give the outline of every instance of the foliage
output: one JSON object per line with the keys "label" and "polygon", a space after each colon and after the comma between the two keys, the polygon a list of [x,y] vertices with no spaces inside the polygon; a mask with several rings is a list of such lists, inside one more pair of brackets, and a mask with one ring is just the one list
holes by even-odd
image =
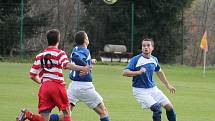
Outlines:
{"label": "foliage", "polygon": [[191,4],[192,0],[159,0],[161,1],[153,0],[134,0],[136,1],[128,0],[119,0],[116,4],[112,5],[107,5],[101,1],[93,0],[81,0],[85,5],[86,10],[82,17],[82,29],[88,30],[87,31],[92,40],[91,45],[92,50],[93,48],[93,53],[103,49],[104,44],[126,44],[129,48],[131,45],[131,2],[134,2],[135,9],[134,20],[134,51],[135,55],[141,51],[141,47],[140,43],[143,38],[144,37],[154,38],[156,46],[154,54],[158,57],[161,62],[165,63],[169,63],[174,62],[175,57],[180,54],[183,50],[182,45],[182,14],[183,8]]}
{"label": "foliage", "polygon": [[28,14],[31,12],[31,8],[30,1],[28,1],[24,0],[24,11],[23,22],[24,20],[23,27],[23,34],[20,29],[21,15],[21,0],[0,0],[0,4],[1,8],[0,13],[0,25],[1,29],[0,40],[1,44],[0,45],[0,55],[8,55],[13,48],[19,48],[20,50],[20,44],[22,44],[20,41],[20,37],[22,33],[26,38],[30,38],[33,37],[34,34],[38,32],[38,30],[41,26],[45,26],[47,24],[47,20],[42,13],[42,15],[34,15]]}

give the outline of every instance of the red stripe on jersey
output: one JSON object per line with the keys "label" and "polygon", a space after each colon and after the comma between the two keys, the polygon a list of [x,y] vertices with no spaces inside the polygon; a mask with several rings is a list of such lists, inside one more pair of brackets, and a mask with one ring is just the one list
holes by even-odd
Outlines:
{"label": "red stripe on jersey", "polygon": [[[57,56],[53,55],[52,54],[50,59],[59,60],[59,58]],[[37,56],[36,59],[37,60],[39,60],[44,59],[44,55],[42,54],[41,56]],[[50,52],[50,54],[51,54],[51,53]]]}
{"label": "red stripe on jersey", "polygon": [[[59,63],[63,64],[61,63],[68,63],[69,62],[68,58],[66,58],[62,59],[63,60]],[[65,65],[65,64],[63,66],[64,69]]]}
{"label": "red stripe on jersey", "polygon": [[66,66],[69,62],[69,61],[65,63],[64,62],[63,68],[67,67]]}
{"label": "red stripe on jersey", "polygon": [[[40,64],[39,65],[32,65],[32,68],[37,70],[37,69],[40,69],[40,68],[47,68],[47,67],[52,67],[52,68],[55,67],[61,69],[62,68],[61,65],[57,65],[57,64],[46,64],[46,65],[43,65],[43,66]],[[41,67],[42,66],[42,67]]]}
{"label": "red stripe on jersey", "polygon": [[32,76],[37,76],[37,74],[30,72],[29,71],[29,75]]}
{"label": "red stripe on jersey", "polygon": [[[44,52],[49,51],[54,51],[58,53],[60,53],[62,50],[59,49],[54,47],[49,47],[45,49]],[[63,50],[63,52],[64,52],[64,51]]]}
{"label": "red stripe on jersey", "polygon": [[57,57],[60,59],[63,55],[67,55],[66,54],[63,50]]}
{"label": "red stripe on jersey", "polygon": [[[36,56],[34,64],[32,65],[32,69],[34,69],[36,70],[38,74],[33,74],[35,73],[30,72],[30,75],[34,76],[38,75],[40,77],[49,78],[51,80],[56,81],[60,81],[62,83],[63,80],[57,78],[59,77],[63,79],[63,73],[60,71],[58,70],[62,70],[62,63],[66,63],[63,66],[69,62],[68,59],[68,58],[65,52],[56,48],[50,47],[49,47],[43,51]],[[49,77],[44,77],[44,75],[46,75]],[[44,52],[48,54],[44,55]],[[62,59],[60,63],[59,60],[61,59]],[[42,70],[43,71],[38,71],[38,70]],[[54,53],[55,55],[51,54]],[[47,75],[52,74],[49,76]],[[57,70],[54,69],[57,68]],[[48,70],[51,69],[51,71]],[[62,57],[63,56],[65,57]],[[41,62],[38,62],[39,61]],[[44,69],[45,68],[47,69]]]}
{"label": "red stripe on jersey", "polygon": [[37,70],[37,69],[41,68],[41,65],[32,65],[32,68]]}
{"label": "red stripe on jersey", "polygon": [[42,82],[49,81],[53,81],[61,84],[65,84],[66,83],[62,80],[53,79],[48,77],[44,78],[47,80],[42,80]]}
{"label": "red stripe on jersey", "polygon": [[63,74],[58,72],[52,72],[44,70],[42,70],[42,73],[45,74],[51,74],[55,75],[59,77],[63,77]]}

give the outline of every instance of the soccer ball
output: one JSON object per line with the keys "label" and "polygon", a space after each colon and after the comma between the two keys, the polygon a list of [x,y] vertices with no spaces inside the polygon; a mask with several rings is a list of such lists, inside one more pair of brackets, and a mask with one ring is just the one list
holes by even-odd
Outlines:
{"label": "soccer ball", "polygon": [[103,0],[105,3],[111,5],[117,2],[117,0]]}

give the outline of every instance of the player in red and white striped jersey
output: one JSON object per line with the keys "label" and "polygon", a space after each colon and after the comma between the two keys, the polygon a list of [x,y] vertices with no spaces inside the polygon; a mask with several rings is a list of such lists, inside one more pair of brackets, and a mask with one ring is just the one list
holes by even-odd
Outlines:
{"label": "player in red and white striped jersey", "polygon": [[53,29],[49,31],[48,30],[47,35],[48,47],[42,52],[38,54],[35,58],[35,59],[30,71],[30,78],[35,82],[39,84],[41,84],[38,95],[39,99],[38,107],[39,113],[40,114],[34,114],[29,111],[25,109],[22,110],[19,116],[16,120],[17,121],[23,121],[27,119],[31,121],[48,121],[50,116],[51,111],[56,105],[59,109],[59,110],[63,112],[64,116],[64,121],[71,121],[70,113],[69,108],[69,103],[66,90],[65,85],[63,74],[63,69],[69,69],[79,71],[83,74],[87,74],[91,67],[87,66],[81,66],[75,65],[70,63],[67,56],[64,51],[58,49],[58,47],[60,40],[60,33],[57,29]]}
{"label": "player in red and white striped jersey", "polygon": [[58,83],[64,83],[63,73],[62,69],[69,63],[67,56],[64,51],[60,50],[55,47],[50,46],[50,47],[47,48],[42,52],[37,55],[30,71],[30,75],[33,76],[39,75],[39,77],[43,80],[41,80],[42,82],[49,81],[54,81]]}

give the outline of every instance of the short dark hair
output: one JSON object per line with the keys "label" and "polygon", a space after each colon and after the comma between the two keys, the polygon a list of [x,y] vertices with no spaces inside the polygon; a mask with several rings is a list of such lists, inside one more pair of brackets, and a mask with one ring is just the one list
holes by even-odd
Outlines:
{"label": "short dark hair", "polygon": [[58,29],[57,29],[52,29],[47,32],[47,37],[48,45],[55,45],[61,40],[59,39],[60,33]]}
{"label": "short dark hair", "polygon": [[86,32],[84,31],[78,31],[75,35],[75,37],[74,38],[77,45],[82,45],[84,43],[85,37]]}
{"label": "short dark hair", "polygon": [[153,47],[154,47],[154,40],[150,38],[146,38],[142,40],[142,42],[145,41],[150,41],[151,42]]}

